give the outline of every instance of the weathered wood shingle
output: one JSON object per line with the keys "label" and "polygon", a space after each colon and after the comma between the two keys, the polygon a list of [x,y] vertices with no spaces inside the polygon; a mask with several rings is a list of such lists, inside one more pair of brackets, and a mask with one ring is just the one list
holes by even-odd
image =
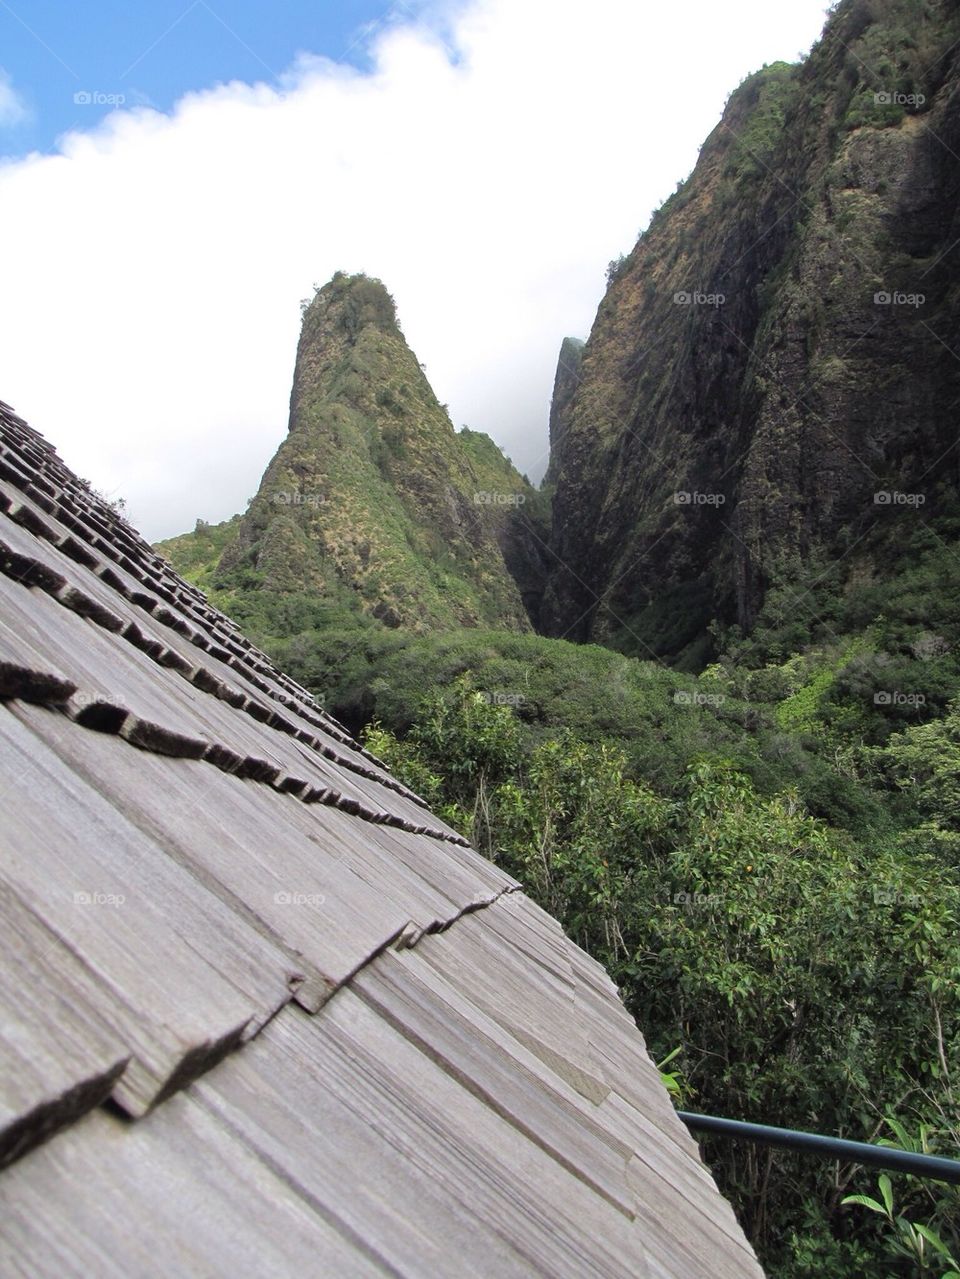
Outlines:
{"label": "weathered wood shingle", "polygon": [[693,1279],[760,1275],[755,1259],[668,1099],[608,976],[501,872],[434,815],[77,479],[38,434],[0,404],[0,1131],[0,1273],[15,1275],[529,1275]]}

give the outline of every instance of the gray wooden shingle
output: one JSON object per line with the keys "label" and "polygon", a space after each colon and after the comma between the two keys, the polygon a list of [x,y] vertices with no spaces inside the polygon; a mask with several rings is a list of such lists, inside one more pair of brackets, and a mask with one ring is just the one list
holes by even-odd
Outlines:
{"label": "gray wooden shingle", "polygon": [[72,474],[43,439],[0,402],[0,1070],[0,1248],[0,1273],[54,1279],[84,1275],[499,1276],[719,1279],[761,1275],[750,1249],[669,1101],[639,1034],[602,967],[572,944],[555,922],[400,783]]}

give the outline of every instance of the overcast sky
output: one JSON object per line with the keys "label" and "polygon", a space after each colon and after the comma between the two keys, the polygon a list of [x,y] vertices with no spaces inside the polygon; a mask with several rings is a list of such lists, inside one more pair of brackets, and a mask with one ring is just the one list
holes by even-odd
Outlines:
{"label": "overcast sky", "polygon": [[[546,422],[557,351],[564,335],[588,336],[610,259],[630,249],[651,211],[689,172],[731,89],[765,62],[796,58],[820,34],[825,0],[657,0],[480,0],[381,9],[357,3],[286,4],[282,37],[273,7],[238,2],[137,5],[139,47],[113,49],[87,35],[99,61],[56,40],[60,0],[44,0],[47,29],[0,8],[0,200],[0,395],[52,441],[72,467],[108,494],[126,498],[131,521],[153,540],[241,511],[284,433],[302,300],[340,268],[380,276],[395,296],[403,329],[455,423],[487,431],[534,480],[545,468]],[[112,7],[97,1],[89,9],[106,24]],[[344,11],[363,23],[344,30]]]}

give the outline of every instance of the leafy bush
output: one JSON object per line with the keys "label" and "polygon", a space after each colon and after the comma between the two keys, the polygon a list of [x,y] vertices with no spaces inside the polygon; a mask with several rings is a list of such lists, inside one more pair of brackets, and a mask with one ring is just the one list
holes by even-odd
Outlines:
{"label": "leafy bush", "polygon": [[[736,766],[719,758],[690,760],[676,785],[665,790],[633,777],[628,752],[600,735],[591,742],[568,729],[535,734],[515,707],[498,705],[466,676],[425,696],[411,728],[401,738],[378,725],[367,732],[367,744],[507,870],[611,971],[657,1058],[670,1056],[686,1093],[706,1112],[870,1139],[881,1130],[886,1118],[939,1131],[956,1114],[948,1068],[960,1043],[960,874],[923,848],[871,847],[811,816],[793,788],[764,796]],[[858,1279],[885,1266],[889,1243],[882,1230],[843,1197],[869,1191],[871,1182],[853,1166],[834,1168],[783,1152],[707,1143],[708,1158],[772,1273],[788,1279],[827,1273],[834,1279]],[[909,730],[883,755],[893,769],[915,767],[914,751],[929,772],[931,813],[952,815],[956,768],[940,769],[931,724]],[[960,1221],[953,1200],[928,1215],[947,1245],[955,1247]],[[937,726],[960,759],[960,707],[949,725]],[[723,672],[707,672],[704,687],[723,688]]]}

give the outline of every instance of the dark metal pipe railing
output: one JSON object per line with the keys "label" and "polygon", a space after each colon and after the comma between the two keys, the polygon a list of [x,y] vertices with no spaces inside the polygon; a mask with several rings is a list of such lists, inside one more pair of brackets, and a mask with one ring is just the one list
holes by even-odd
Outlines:
{"label": "dark metal pipe railing", "polygon": [[960,1161],[936,1156],[906,1151],[895,1148],[752,1123],[679,1111],[678,1116],[691,1131],[742,1139],[750,1142],[810,1153],[829,1159],[838,1159],[893,1171],[908,1173],[918,1177],[960,1185]]}

